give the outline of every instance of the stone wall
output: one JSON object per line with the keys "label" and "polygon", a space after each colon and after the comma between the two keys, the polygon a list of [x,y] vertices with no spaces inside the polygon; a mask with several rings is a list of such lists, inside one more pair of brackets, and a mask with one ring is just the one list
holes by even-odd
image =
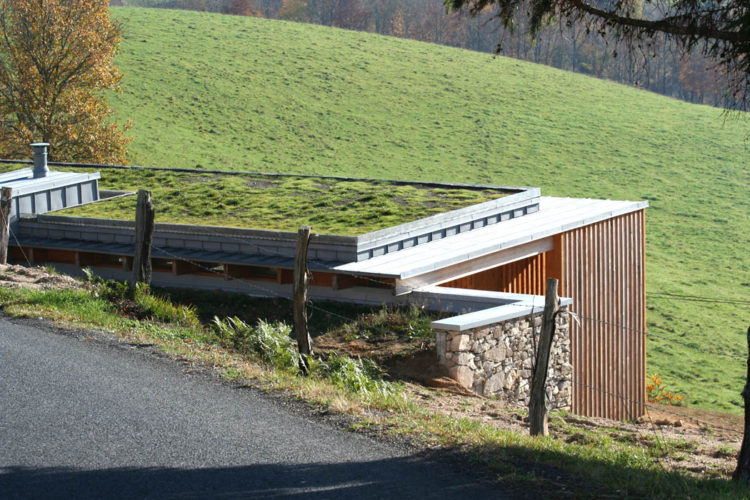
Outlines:
{"label": "stone wall", "polygon": [[[437,331],[438,362],[448,369],[449,375],[465,387],[485,396],[495,396],[515,403],[528,404],[535,352],[534,346],[538,340],[541,329],[542,312],[533,315],[517,318],[463,331]],[[571,404],[571,385],[572,367],[570,357],[569,317],[566,307],[562,307],[563,312],[557,316],[555,333],[550,358],[547,381],[547,408],[569,409]]]}

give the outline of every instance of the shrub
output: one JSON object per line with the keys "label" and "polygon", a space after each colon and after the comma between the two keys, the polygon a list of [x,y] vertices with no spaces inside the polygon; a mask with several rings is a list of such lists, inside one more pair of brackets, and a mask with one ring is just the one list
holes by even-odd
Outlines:
{"label": "shrub", "polygon": [[262,363],[284,369],[294,369],[298,366],[299,358],[295,343],[291,337],[291,328],[282,322],[270,323],[259,320],[255,329],[237,317],[222,319],[215,317],[213,321],[214,331],[222,344],[232,347],[241,352],[255,355]]}
{"label": "shrub", "polygon": [[118,300],[123,300],[127,298],[129,292],[127,283],[113,280],[106,280],[94,274],[90,268],[83,268],[83,271],[86,276],[86,281],[92,285],[92,294],[96,297],[112,302]]}
{"label": "shrub", "polygon": [[681,406],[683,402],[684,396],[670,392],[663,383],[662,378],[656,374],[652,374],[649,378],[646,387],[647,395],[647,399],[649,402],[662,403],[668,405]]}
{"label": "shrub", "polygon": [[377,312],[360,315],[355,322],[347,324],[344,328],[346,336],[352,338],[384,338],[390,336],[412,339],[425,338],[432,338],[434,334],[431,327],[431,318],[423,313],[421,309],[414,306],[407,308],[390,308],[385,306]]}
{"label": "shrub", "polygon": [[[173,304],[169,298],[159,296],[151,293],[148,285],[142,283],[138,283],[135,290],[134,301],[141,314],[148,316],[158,321],[169,323],[174,323],[191,328],[198,328],[200,323],[194,306],[178,305]],[[127,290],[127,283],[125,287]]]}
{"label": "shrub", "polygon": [[314,366],[315,371],[328,378],[337,386],[348,391],[365,396],[379,395],[385,396],[395,393],[395,387],[391,384],[382,380],[380,368],[372,361],[368,359],[356,359],[342,355],[330,354],[327,360],[318,362]]}
{"label": "shrub", "polygon": [[120,282],[113,280],[105,280],[95,274],[89,269],[85,267],[84,271],[88,283],[92,284],[92,293],[94,297],[100,298],[112,303],[122,311],[141,318],[148,318],[166,323],[172,323],[195,329],[201,326],[194,306],[176,305],[168,298],[152,294],[149,286],[144,283],[138,283],[132,298],[127,282]]}

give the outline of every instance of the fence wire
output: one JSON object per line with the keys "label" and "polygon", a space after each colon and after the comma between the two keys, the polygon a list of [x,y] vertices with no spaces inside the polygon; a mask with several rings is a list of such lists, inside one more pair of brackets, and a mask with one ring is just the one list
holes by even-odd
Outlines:
{"label": "fence wire", "polygon": [[[672,409],[666,405],[652,405],[588,384],[572,381],[573,385],[600,393],[642,407],[648,412],[649,407],[662,413],[669,414],[684,420],[688,420],[708,429],[718,429],[741,437],[743,433],[732,428],[724,427]],[[747,359],[736,354],[719,351],[708,351],[693,344],[624,325],[584,315],[577,314],[578,318],[584,321],[597,323],[622,329],[646,337],[655,337],[673,343],[682,345],[691,349],[699,349],[705,353],[737,359]],[[165,247],[152,245],[153,248],[172,259],[187,263],[203,271],[225,278],[225,274],[198,261],[177,254]],[[233,276],[231,279],[239,281],[266,296],[285,299],[293,303],[293,298],[286,294],[260,284],[257,281]],[[311,310],[323,313],[347,322],[358,322],[357,318],[346,316],[319,306],[311,300],[307,304]],[[337,272],[336,274],[348,276],[370,282],[382,286],[392,287],[394,282],[354,273],[345,273]],[[291,258],[287,255],[268,251],[260,245],[256,245],[257,255],[272,257]],[[237,241],[246,245],[248,240],[221,233],[204,233],[205,236],[213,236]],[[26,254],[15,233],[11,230],[11,235],[28,265],[32,264]],[[315,259],[308,259],[309,263],[324,269],[328,267],[331,263]],[[421,287],[403,287],[407,293],[419,291]],[[528,308],[529,304],[506,304],[510,306]],[[649,416],[649,421],[653,422],[653,418]],[[698,298],[690,296],[684,298]]]}

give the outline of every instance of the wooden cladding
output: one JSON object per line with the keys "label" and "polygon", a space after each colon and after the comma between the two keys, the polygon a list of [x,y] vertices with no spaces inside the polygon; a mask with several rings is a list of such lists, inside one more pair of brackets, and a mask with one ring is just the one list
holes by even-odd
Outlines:
{"label": "wooden cladding", "polygon": [[547,276],[559,278],[559,294],[573,299],[571,310],[580,316],[580,327],[575,321],[571,321],[571,362],[574,368],[572,411],[578,414],[618,419],[633,419],[644,414],[646,376],[645,327],[645,210],[640,210],[564,233],[555,237],[554,250],[449,282],[442,286],[514,293],[544,295]]}
{"label": "wooden cladding", "polygon": [[574,320],[571,325],[571,361],[574,367],[573,390],[573,412],[588,416],[603,416],[616,419],[632,419],[644,414],[646,376],[645,261],[645,212],[641,210],[564,233],[562,241],[564,285],[560,294],[575,299],[571,309],[580,316],[580,327]]}
{"label": "wooden cladding", "polygon": [[543,295],[545,291],[546,282],[547,252],[528,258],[524,259],[468,276],[444,283],[440,286],[502,292]]}

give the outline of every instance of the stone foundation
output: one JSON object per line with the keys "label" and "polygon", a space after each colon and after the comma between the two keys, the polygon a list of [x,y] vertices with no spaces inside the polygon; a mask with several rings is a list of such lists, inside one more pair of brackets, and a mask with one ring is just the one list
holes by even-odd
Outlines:
{"label": "stone foundation", "polygon": [[[447,368],[450,375],[462,385],[481,395],[497,397],[512,402],[527,405],[529,401],[533,364],[535,360],[535,349],[541,329],[542,311],[534,315],[511,319],[463,331],[437,331],[438,362]],[[571,405],[571,385],[572,367],[570,357],[569,317],[566,306],[556,318],[556,328],[550,358],[547,381],[547,409],[569,409]]]}

